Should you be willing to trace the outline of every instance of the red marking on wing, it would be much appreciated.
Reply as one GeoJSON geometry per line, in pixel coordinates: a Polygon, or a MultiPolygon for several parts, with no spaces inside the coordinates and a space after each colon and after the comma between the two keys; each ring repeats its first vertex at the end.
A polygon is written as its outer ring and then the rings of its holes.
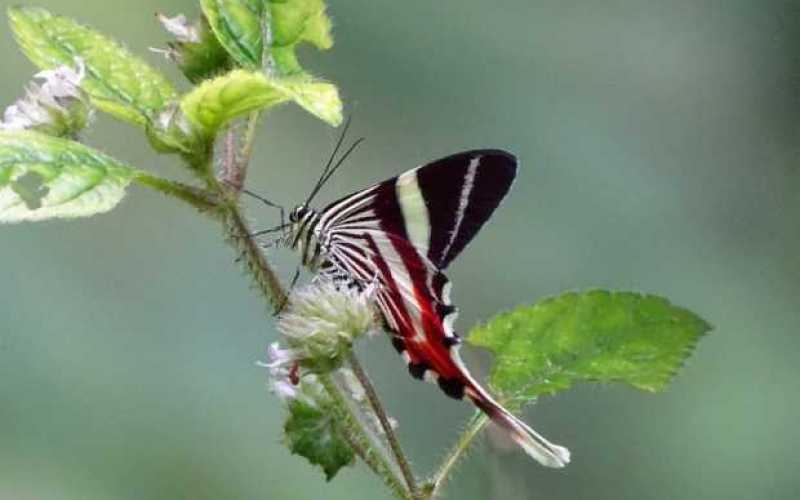
{"type": "Polygon", "coordinates": [[[393,302],[401,312],[400,319],[391,311],[381,307],[383,315],[394,317],[398,332],[404,340],[406,350],[412,363],[423,363],[442,377],[461,381],[468,385],[468,378],[454,361],[445,340],[446,334],[442,319],[437,313],[437,305],[442,300],[434,296],[428,285],[433,275],[439,271],[424,262],[415,247],[405,240],[391,235],[387,236],[408,272],[411,279],[410,290],[398,284],[391,273],[389,264],[385,261],[372,237],[368,236],[367,240],[375,255],[374,262],[384,279],[384,285],[378,292],[387,301],[393,302]],[[413,302],[419,310],[419,326],[413,321],[412,314],[406,306],[406,302],[413,302]]]}

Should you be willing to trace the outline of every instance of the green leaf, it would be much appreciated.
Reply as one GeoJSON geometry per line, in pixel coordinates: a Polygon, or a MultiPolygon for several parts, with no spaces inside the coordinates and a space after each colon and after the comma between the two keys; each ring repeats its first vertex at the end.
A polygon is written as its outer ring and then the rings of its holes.
{"type": "Polygon", "coordinates": [[[256,69],[261,67],[263,47],[261,25],[263,14],[263,0],[201,0],[201,6],[204,14],[220,43],[240,66],[251,69],[256,69]]]}
{"type": "Polygon", "coordinates": [[[275,74],[284,76],[303,72],[295,56],[295,49],[301,42],[307,42],[321,49],[328,49],[333,45],[330,32],[331,24],[325,12],[324,0],[201,0],[202,9],[218,39],[235,61],[241,66],[248,69],[268,68],[275,74]]]}
{"type": "Polygon", "coordinates": [[[331,33],[331,23],[325,11],[325,4],[323,0],[268,0],[267,5],[267,18],[270,22],[271,30],[271,41],[268,45],[268,54],[269,60],[265,62],[266,66],[276,68],[280,74],[291,74],[303,71],[296,59],[295,50],[300,43],[307,42],[320,49],[329,49],[333,44],[331,33]]]}
{"type": "Polygon", "coordinates": [[[267,108],[286,101],[292,100],[313,114],[333,125],[338,125],[342,119],[342,106],[336,87],[330,83],[316,81],[303,77],[270,78],[261,73],[237,70],[223,76],[206,82],[197,87],[181,100],[181,109],[194,127],[207,137],[212,137],[221,126],[235,118],[256,110],[267,108]]]}
{"type": "Polygon", "coordinates": [[[289,404],[289,416],[284,427],[286,443],[292,453],[302,456],[313,464],[321,466],[326,476],[326,480],[331,480],[342,467],[353,464],[355,459],[354,453],[344,438],[340,435],[335,418],[332,411],[324,411],[300,399],[294,399],[289,404]]]}
{"type": "Polygon", "coordinates": [[[688,310],[674,306],[661,297],[627,292],[596,291],[569,293],[499,315],[471,332],[468,339],[470,344],[488,349],[495,354],[495,363],[490,376],[491,384],[506,396],[524,400],[566,389],[578,381],[625,382],[639,389],[655,392],[664,389],[690,353],[700,337],[711,329],[710,325],[688,310]]]}
{"type": "Polygon", "coordinates": [[[124,195],[126,187],[138,172],[101,153],[79,143],[34,132],[0,132],[0,222],[8,223],[56,218],[84,217],[108,211],[118,204],[124,195]]]}
{"type": "Polygon", "coordinates": [[[11,27],[20,46],[33,63],[43,69],[49,69],[61,65],[75,66],[75,57],[81,57],[87,65],[87,75],[81,85],[90,96],[94,106],[123,120],[143,126],[165,108],[168,103],[176,99],[177,93],[164,76],[114,41],[68,18],[54,15],[43,9],[30,7],[15,7],[8,10],[11,27]]]}

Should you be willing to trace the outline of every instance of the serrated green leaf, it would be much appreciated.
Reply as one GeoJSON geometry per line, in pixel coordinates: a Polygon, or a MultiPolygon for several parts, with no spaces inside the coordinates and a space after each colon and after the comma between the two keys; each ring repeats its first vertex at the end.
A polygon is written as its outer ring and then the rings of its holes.
{"type": "Polygon", "coordinates": [[[60,65],[75,66],[75,57],[81,57],[87,65],[87,75],[81,86],[90,96],[94,106],[123,120],[143,126],[165,108],[167,104],[177,98],[177,92],[164,76],[139,58],[134,56],[118,43],[68,18],[54,15],[44,9],[29,7],[15,7],[8,10],[11,27],[20,46],[33,63],[43,69],[50,69],[60,65]]]}
{"type": "Polygon", "coordinates": [[[332,412],[323,411],[298,398],[289,403],[289,416],[284,427],[286,443],[292,453],[302,456],[313,464],[321,466],[326,476],[326,480],[331,480],[342,467],[353,464],[355,459],[354,453],[346,441],[341,436],[337,428],[336,420],[332,412]]]}
{"type": "Polygon", "coordinates": [[[207,137],[212,137],[221,126],[233,119],[253,111],[267,108],[287,101],[292,100],[313,114],[333,125],[338,125],[342,119],[341,103],[336,87],[329,83],[294,77],[280,78],[270,78],[261,73],[237,70],[215,79],[205,82],[184,97],[181,102],[181,109],[194,127],[207,137]]]}
{"type": "Polygon", "coordinates": [[[58,218],[84,217],[108,211],[124,197],[126,187],[137,174],[136,170],[79,143],[34,132],[0,132],[0,222],[10,223],[58,218]]]}
{"type": "Polygon", "coordinates": [[[578,381],[625,382],[641,390],[656,391],[664,389],[691,351],[700,337],[711,329],[710,325],[690,311],[673,305],[661,297],[627,292],[596,291],[569,293],[499,315],[471,332],[468,338],[470,344],[488,349],[495,354],[495,363],[490,376],[490,383],[507,397],[525,400],[566,389],[578,381]]]}
{"type": "Polygon", "coordinates": [[[295,49],[300,43],[307,42],[321,49],[328,49],[333,45],[330,32],[331,24],[325,12],[324,0],[200,0],[203,11],[219,41],[238,64],[247,69],[269,68],[274,74],[283,76],[301,73],[302,69],[296,60],[295,49]]]}

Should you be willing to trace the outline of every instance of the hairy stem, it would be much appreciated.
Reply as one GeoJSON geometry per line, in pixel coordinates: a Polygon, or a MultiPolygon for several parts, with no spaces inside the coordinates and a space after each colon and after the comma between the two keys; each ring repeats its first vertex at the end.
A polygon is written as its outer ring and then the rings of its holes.
{"type": "Polygon", "coordinates": [[[242,186],[247,173],[247,169],[249,165],[255,143],[256,136],[260,116],[260,112],[254,111],[248,116],[247,127],[245,132],[243,145],[239,153],[237,172],[241,178],[241,182],[242,186]]]}
{"type": "Polygon", "coordinates": [[[426,499],[434,499],[439,496],[444,485],[458,463],[468,450],[473,441],[481,432],[489,422],[489,418],[483,412],[476,412],[454,446],[447,455],[430,481],[430,486],[426,492],[427,496],[426,499]]]}
{"type": "Polygon", "coordinates": [[[269,265],[257,242],[254,238],[238,203],[238,196],[246,179],[247,167],[255,138],[258,113],[251,113],[244,143],[247,154],[237,159],[236,146],[239,142],[237,129],[232,128],[226,133],[220,171],[220,182],[213,178],[209,179],[209,187],[226,201],[223,207],[223,222],[227,239],[239,252],[246,269],[251,275],[256,286],[270,304],[276,314],[286,301],[287,295],[277,275],[269,265]]]}
{"type": "Polygon", "coordinates": [[[287,295],[277,275],[268,263],[258,244],[252,236],[252,232],[245,220],[238,205],[235,201],[231,200],[225,205],[224,223],[228,239],[240,253],[246,269],[251,275],[256,286],[263,296],[267,298],[275,313],[277,313],[286,301],[287,295]]]}
{"type": "Polygon", "coordinates": [[[201,212],[215,217],[219,217],[221,213],[220,211],[219,198],[209,191],[175,181],[166,179],[143,172],[141,172],[134,178],[138,184],[149,187],[169,196],[182,200],[192,205],[201,212]]]}
{"type": "Polygon", "coordinates": [[[353,372],[365,391],[366,396],[372,409],[376,415],[385,434],[390,448],[399,467],[410,492],[413,498],[419,498],[419,491],[412,471],[408,460],[407,460],[376,391],[354,352],[351,349],[348,360],[353,372]]]}
{"type": "Polygon", "coordinates": [[[260,112],[256,111],[248,115],[246,129],[242,138],[237,126],[231,126],[225,134],[222,145],[223,147],[219,177],[221,181],[233,190],[237,194],[243,189],[256,138],[260,116],[260,112]]]}
{"type": "Polygon", "coordinates": [[[354,413],[351,406],[342,394],[342,392],[330,376],[331,375],[319,375],[320,382],[332,399],[338,419],[342,423],[346,438],[353,449],[374,473],[381,478],[387,487],[399,498],[405,500],[416,500],[403,485],[389,464],[387,457],[380,453],[381,447],[371,439],[364,429],[358,418],[354,413]]]}

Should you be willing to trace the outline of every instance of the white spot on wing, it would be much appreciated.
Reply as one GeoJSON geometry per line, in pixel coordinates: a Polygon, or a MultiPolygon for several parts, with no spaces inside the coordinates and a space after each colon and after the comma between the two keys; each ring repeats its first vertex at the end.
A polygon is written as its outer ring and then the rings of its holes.
{"type": "Polygon", "coordinates": [[[442,252],[442,257],[447,256],[459,233],[469,202],[470,195],[474,187],[474,183],[476,172],[481,160],[481,156],[477,156],[471,159],[467,169],[459,200],[459,205],[456,212],[455,221],[450,239],[442,252]]]}
{"type": "Polygon", "coordinates": [[[430,237],[430,225],[427,207],[418,183],[417,169],[413,169],[399,176],[396,181],[395,188],[397,199],[400,206],[409,240],[423,255],[427,255],[430,237]]]}

